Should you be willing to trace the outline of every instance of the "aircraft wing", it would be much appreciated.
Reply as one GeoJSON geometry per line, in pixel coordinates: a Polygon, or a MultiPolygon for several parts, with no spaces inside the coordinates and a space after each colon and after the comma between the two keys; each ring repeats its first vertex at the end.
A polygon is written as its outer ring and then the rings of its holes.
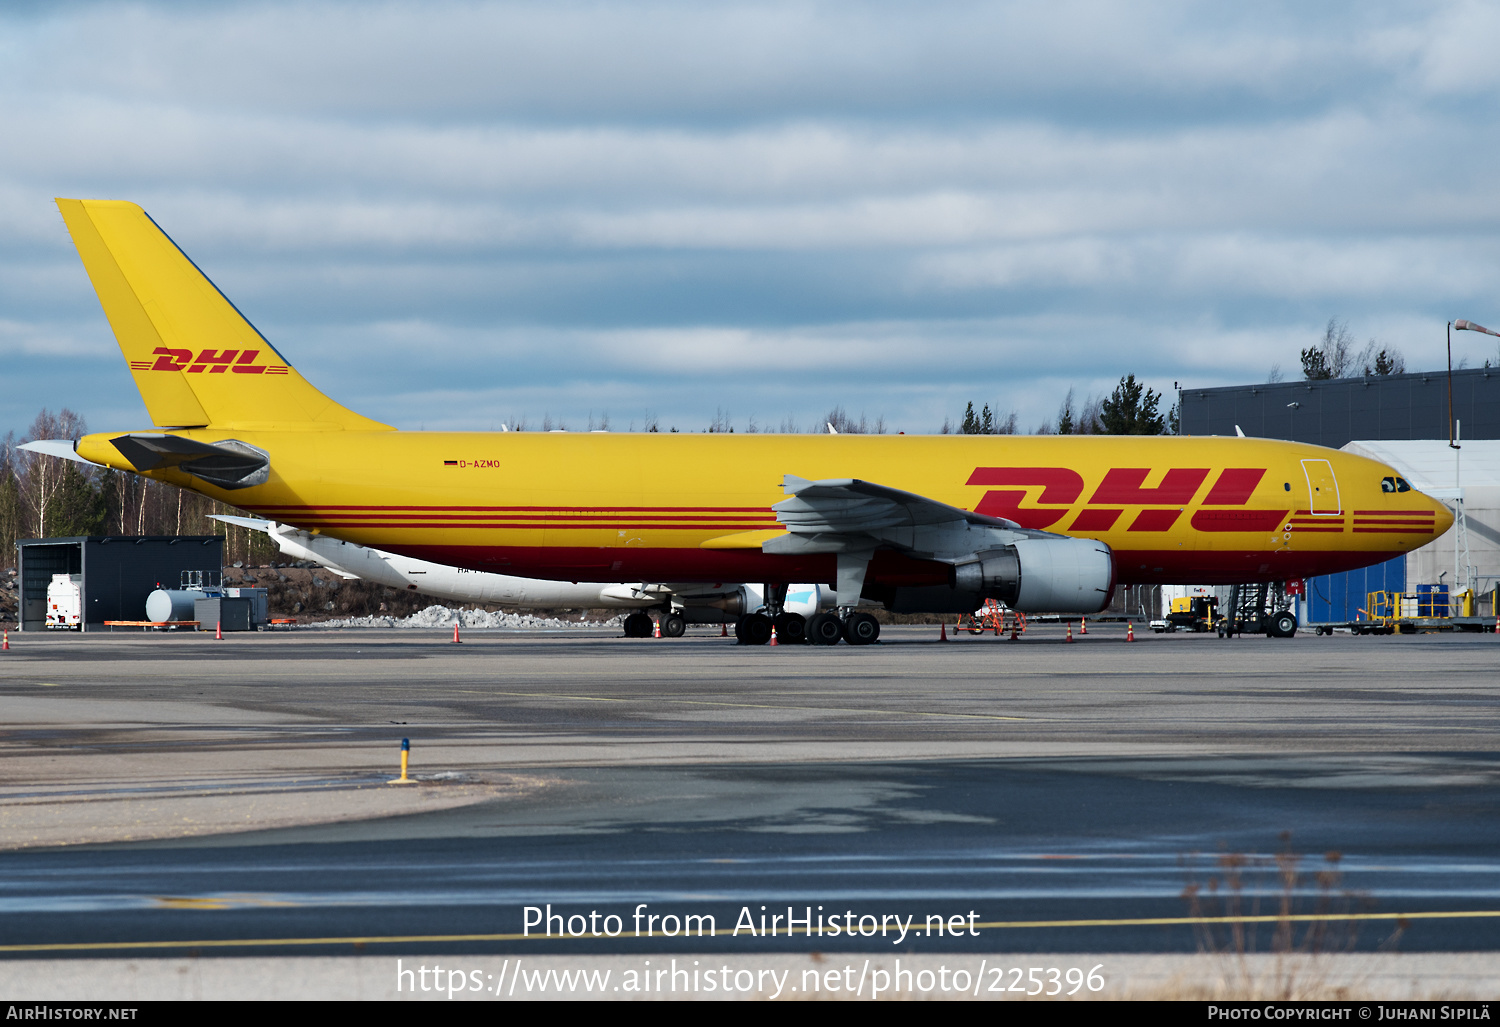
{"type": "Polygon", "coordinates": [[[857,479],[826,479],[813,481],[785,474],[782,488],[791,496],[771,507],[788,534],[765,542],[763,551],[777,553],[858,551],[888,546],[927,556],[959,555],[973,551],[977,535],[997,529],[1024,537],[1035,534],[1006,519],[977,514],[917,494],[857,479]]]}

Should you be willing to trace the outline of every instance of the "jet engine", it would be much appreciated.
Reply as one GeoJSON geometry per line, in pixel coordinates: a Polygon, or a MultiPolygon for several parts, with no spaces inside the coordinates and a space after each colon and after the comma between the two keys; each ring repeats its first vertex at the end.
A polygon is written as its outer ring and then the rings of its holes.
{"type": "Polygon", "coordinates": [[[1003,547],[979,552],[956,563],[952,587],[897,588],[889,608],[899,612],[969,612],[989,598],[998,599],[1012,609],[1030,613],[1097,613],[1106,607],[1111,599],[1115,579],[1111,549],[1100,541],[1061,537],[1023,538],[1003,547]]]}
{"type": "MultiPolygon", "coordinates": [[[[695,595],[685,590],[679,594],[679,600],[687,611],[700,606],[718,610],[732,617],[762,611],[765,605],[763,590],[759,585],[745,584],[736,586],[724,595],[695,595]]],[[[783,610],[809,619],[822,610],[832,607],[832,594],[827,587],[816,584],[789,584],[783,610]]]]}
{"type": "Polygon", "coordinates": [[[1109,604],[1114,585],[1114,572],[1111,549],[1101,541],[1058,537],[1021,539],[1000,550],[981,553],[955,567],[955,587],[961,591],[976,591],[984,598],[996,598],[1013,609],[1026,612],[1096,613],[1109,604]]]}

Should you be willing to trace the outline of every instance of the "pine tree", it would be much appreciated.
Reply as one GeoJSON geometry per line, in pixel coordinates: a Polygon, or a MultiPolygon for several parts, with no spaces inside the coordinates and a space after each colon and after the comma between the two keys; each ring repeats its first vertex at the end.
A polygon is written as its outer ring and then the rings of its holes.
{"type": "Polygon", "coordinates": [[[1161,395],[1137,382],[1132,373],[1122,379],[1112,394],[1102,401],[1099,422],[1103,434],[1120,435],[1160,435],[1166,432],[1165,419],[1157,412],[1161,395]]]}

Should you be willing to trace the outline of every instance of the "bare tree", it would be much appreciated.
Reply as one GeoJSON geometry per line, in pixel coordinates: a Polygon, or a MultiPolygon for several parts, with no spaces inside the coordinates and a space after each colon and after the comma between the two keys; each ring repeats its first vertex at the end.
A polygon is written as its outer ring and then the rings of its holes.
{"type": "Polygon", "coordinates": [[[1102,434],[1102,419],[1104,396],[1100,395],[1092,395],[1084,404],[1078,416],[1077,423],[1074,429],[1074,434],[1102,434]]]}
{"type": "Polygon", "coordinates": [[[1346,377],[1355,363],[1351,349],[1355,341],[1346,323],[1331,317],[1326,325],[1323,337],[1317,345],[1301,351],[1301,360],[1305,379],[1310,380],[1336,379],[1346,377]]]}
{"type": "Polygon", "coordinates": [[[857,421],[851,416],[847,414],[841,405],[836,405],[825,418],[826,423],[830,425],[840,434],[883,434],[887,431],[883,415],[877,416],[873,423],[869,421],[864,412],[861,412],[857,421]]]}
{"type": "Polygon", "coordinates": [[[1380,346],[1375,339],[1371,338],[1352,363],[1352,367],[1360,367],[1365,377],[1405,373],[1405,360],[1398,348],[1380,346]]]}

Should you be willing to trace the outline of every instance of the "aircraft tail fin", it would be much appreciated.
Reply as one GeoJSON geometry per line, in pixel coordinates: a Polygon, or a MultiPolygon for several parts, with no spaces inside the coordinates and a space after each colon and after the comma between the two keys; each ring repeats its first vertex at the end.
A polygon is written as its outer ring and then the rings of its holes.
{"type": "Polygon", "coordinates": [[[57,203],[154,424],[161,427],[219,427],[258,430],[386,430],[390,428],[338,405],[307,382],[274,348],[138,205],[126,202],[58,198],[57,203]]]}

